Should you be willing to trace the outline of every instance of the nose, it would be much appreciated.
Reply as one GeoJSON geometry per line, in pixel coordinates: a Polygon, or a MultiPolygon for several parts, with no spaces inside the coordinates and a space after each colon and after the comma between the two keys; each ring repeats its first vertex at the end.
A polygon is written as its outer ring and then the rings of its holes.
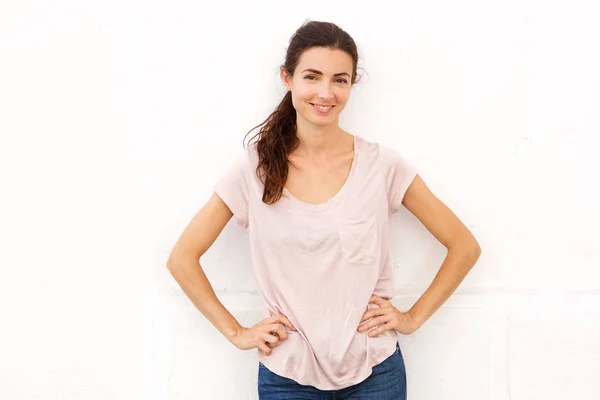
{"type": "Polygon", "coordinates": [[[333,91],[332,91],[329,83],[328,82],[324,82],[324,83],[320,85],[318,92],[318,97],[323,100],[325,101],[329,101],[334,98],[333,91]]]}

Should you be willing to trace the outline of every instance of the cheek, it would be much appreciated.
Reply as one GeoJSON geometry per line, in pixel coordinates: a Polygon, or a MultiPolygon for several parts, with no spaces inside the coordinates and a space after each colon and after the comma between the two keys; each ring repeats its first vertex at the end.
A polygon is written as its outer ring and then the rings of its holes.
{"type": "Polygon", "coordinates": [[[308,102],[314,99],[316,95],[309,91],[304,91],[300,90],[293,93],[292,100],[293,105],[296,110],[308,110],[311,106],[308,102]]]}
{"type": "Polygon", "coordinates": [[[350,96],[350,91],[345,89],[341,89],[335,93],[338,100],[342,103],[346,103],[348,100],[350,96]]]}
{"type": "Polygon", "coordinates": [[[310,100],[315,98],[317,93],[312,89],[309,87],[301,87],[303,88],[298,88],[294,93],[294,97],[299,101],[306,102],[310,100]]]}

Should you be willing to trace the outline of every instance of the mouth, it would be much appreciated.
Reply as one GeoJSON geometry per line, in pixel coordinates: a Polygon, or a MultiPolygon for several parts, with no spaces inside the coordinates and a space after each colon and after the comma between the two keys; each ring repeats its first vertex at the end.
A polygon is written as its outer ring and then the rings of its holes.
{"type": "Polygon", "coordinates": [[[308,103],[312,105],[315,110],[322,114],[327,114],[331,109],[335,107],[335,105],[319,105],[312,103],[308,103]]]}

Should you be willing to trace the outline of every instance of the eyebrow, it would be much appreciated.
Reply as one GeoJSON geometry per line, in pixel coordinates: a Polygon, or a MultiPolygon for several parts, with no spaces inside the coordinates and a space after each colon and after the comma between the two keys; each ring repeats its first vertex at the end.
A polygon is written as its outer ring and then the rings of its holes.
{"type": "MultiPolygon", "coordinates": [[[[320,71],[313,69],[308,68],[310,69],[306,69],[301,73],[307,72],[311,72],[319,75],[323,75],[324,74],[320,71]]],[[[334,74],[334,77],[346,75],[349,79],[350,77],[351,76],[347,73],[345,72],[342,72],[334,74]]]]}

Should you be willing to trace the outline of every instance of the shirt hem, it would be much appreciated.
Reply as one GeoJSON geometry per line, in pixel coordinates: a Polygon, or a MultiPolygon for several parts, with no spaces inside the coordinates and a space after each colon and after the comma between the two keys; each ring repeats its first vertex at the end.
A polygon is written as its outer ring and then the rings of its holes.
{"type": "Polygon", "coordinates": [[[374,367],[393,355],[397,349],[395,345],[391,353],[385,355],[379,359],[376,359],[369,367],[365,373],[360,374],[360,373],[350,378],[345,379],[343,382],[334,386],[330,385],[328,386],[316,385],[312,382],[298,378],[289,373],[289,370],[284,371],[280,371],[275,368],[274,370],[269,366],[263,363],[264,366],[277,375],[290,379],[301,385],[314,387],[320,390],[340,390],[359,384],[368,378],[372,373],[374,367]]]}

